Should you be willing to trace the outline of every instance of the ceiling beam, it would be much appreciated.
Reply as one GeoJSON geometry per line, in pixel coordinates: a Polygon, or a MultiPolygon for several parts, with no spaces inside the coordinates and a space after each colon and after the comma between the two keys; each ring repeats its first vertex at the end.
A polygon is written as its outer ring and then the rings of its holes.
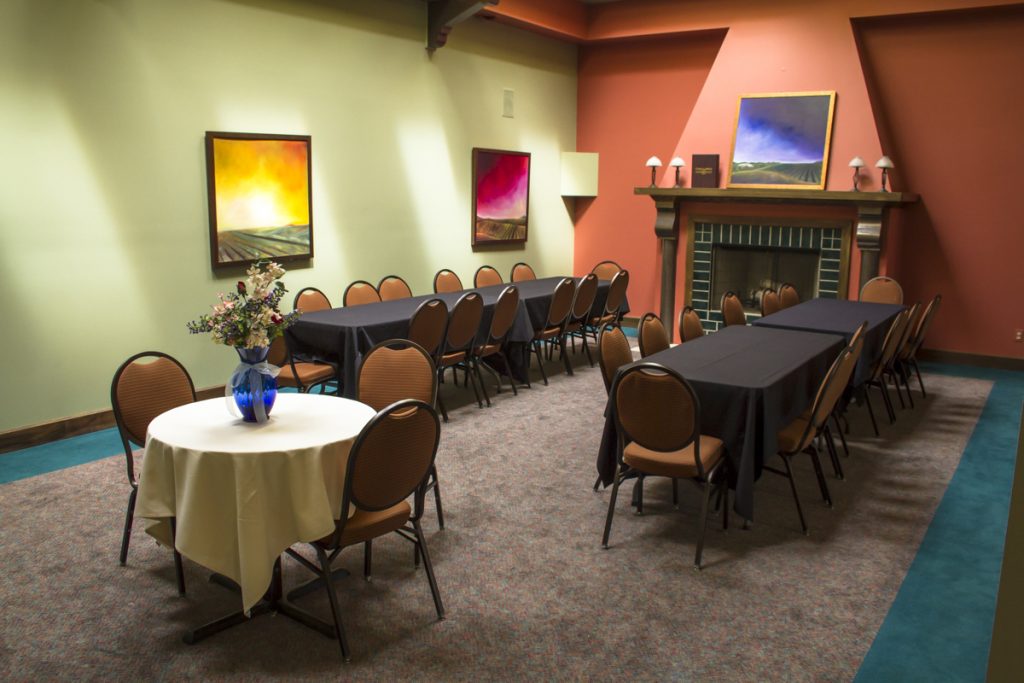
{"type": "Polygon", "coordinates": [[[497,5],[500,0],[432,0],[428,5],[428,23],[427,50],[432,53],[438,48],[445,46],[449,34],[455,25],[470,18],[487,6],[497,5]]]}

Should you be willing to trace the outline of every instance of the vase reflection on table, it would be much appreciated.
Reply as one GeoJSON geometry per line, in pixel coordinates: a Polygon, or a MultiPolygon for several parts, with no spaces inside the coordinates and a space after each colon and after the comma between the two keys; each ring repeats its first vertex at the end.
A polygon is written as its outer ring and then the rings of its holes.
{"type": "Polygon", "coordinates": [[[277,396],[277,387],[276,378],[279,368],[266,362],[270,347],[244,348],[235,347],[241,361],[229,380],[227,387],[244,421],[249,422],[265,422],[268,418],[277,396]]]}

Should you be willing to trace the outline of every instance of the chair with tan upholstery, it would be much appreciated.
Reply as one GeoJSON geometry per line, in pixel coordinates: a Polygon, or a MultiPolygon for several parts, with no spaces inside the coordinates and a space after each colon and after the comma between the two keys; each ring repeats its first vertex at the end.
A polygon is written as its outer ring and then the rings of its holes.
{"type": "Polygon", "coordinates": [[[860,293],[859,301],[866,302],[892,304],[903,304],[903,292],[901,287],[897,281],[887,276],[878,276],[869,280],[863,287],[860,293]]]}
{"type": "Polygon", "coordinates": [[[454,272],[448,269],[441,269],[435,275],[433,282],[434,293],[447,293],[463,291],[465,289],[458,275],[454,272]]]}
{"type": "Polygon", "coordinates": [[[796,305],[800,303],[800,297],[795,287],[789,283],[785,283],[780,286],[778,293],[780,305],[782,309],[788,308],[796,305]]]}
{"type": "Polygon", "coordinates": [[[597,339],[598,332],[607,325],[621,326],[621,321],[624,315],[623,308],[629,281],[629,273],[625,270],[621,270],[613,275],[607,293],[603,310],[600,314],[594,315],[588,323],[587,327],[589,332],[597,339]]]}
{"type": "Polygon", "coordinates": [[[662,321],[654,312],[647,312],[638,323],[638,342],[641,358],[645,358],[656,353],[666,350],[670,347],[670,339],[662,321]]]}
{"type": "MultiPolygon", "coordinates": [[[[479,373],[479,369],[474,363],[472,352],[474,341],[479,330],[484,308],[482,296],[478,293],[471,291],[459,298],[451,312],[443,346],[437,364],[438,378],[443,380],[444,370],[451,368],[456,382],[457,378],[456,369],[461,368],[465,371],[467,384],[471,384],[479,406],[482,410],[483,405],[477,385],[478,379],[482,384],[482,378],[479,373]]],[[[438,402],[444,421],[448,422],[448,416],[439,391],[438,402]]]]}
{"type": "Polygon", "coordinates": [[[762,291],[761,300],[761,313],[762,317],[770,315],[782,309],[781,302],[779,296],[773,289],[768,288],[762,291]]]}
{"type": "Polygon", "coordinates": [[[415,545],[415,557],[422,559],[438,618],[444,620],[444,609],[420,522],[425,494],[425,484],[433,468],[440,434],[440,426],[436,412],[428,403],[415,400],[403,400],[378,413],[361,431],[350,451],[345,471],[343,492],[333,533],[309,544],[316,555],[317,563],[312,562],[292,548],[285,549],[291,557],[323,580],[334,623],[328,623],[290,603],[289,610],[301,613],[303,622],[337,639],[345,662],[350,661],[350,651],[342,619],[342,613],[332,579],[332,561],[346,547],[363,544],[394,532],[415,545]],[[414,505],[410,506],[407,499],[414,494],[414,505]]]}
{"type": "Polygon", "coordinates": [[[302,360],[296,360],[291,353],[283,335],[272,340],[269,350],[267,362],[280,368],[276,380],[279,387],[295,387],[299,392],[307,393],[315,386],[320,386],[320,394],[325,392],[327,384],[337,378],[337,370],[332,364],[309,362],[302,360]]]}
{"type": "Polygon", "coordinates": [[[619,486],[625,478],[634,474],[642,476],[665,476],[674,480],[690,479],[704,489],[694,564],[700,570],[711,488],[716,486],[725,498],[723,525],[728,525],[728,481],[722,440],[700,433],[700,406],[696,394],[684,378],[675,371],[657,363],[643,362],[631,366],[618,374],[610,392],[610,398],[618,435],[617,450],[618,466],[609,503],[602,544],[607,549],[619,486]]]}
{"type": "Polygon", "coordinates": [[[603,261],[594,266],[591,272],[595,274],[601,280],[612,280],[617,273],[623,270],[616,262],[608,260],[610,261],[603,261]]]}
{"type": "MultiPolygon", "coordinates": [[[[437,390],[437,376],[434,360],[424,348],[409,340],[393,339],[378,343],[363,356],[357,375],[357,399],[379,412],[398,401],[408,399],[415,399],[430,405],[435,405],[437,390]]],[[[436,469],[432,467],[426,486],[427,491],[433,488],[439,527],[444,528],[443,510],[436,469]]],[[[370,576],[371,541],[367,541],[364,574],[370,576]]]]}
{"type": "Polygon", "coordinates": [[[680,338],[680,342],[687,342],[702,336],[705,334],[699,314],[690,306],[685,306],[680,313],[678,323],[678,327],[680,338]]]}
{"type": "MultiPolygon", "coordinates": [[[[845,419],[845,414],[849,404],[849,399],[853,396],[856,389],[854,382],[854,377],[856,369],[862,354],[864,341],[863,336],[869,324],[865,320],[854,332],[846,348],[851,351],[853,368],[841,398],[837,402],[831,414],[832,419],[835,426],[835,431],[840,437],[846,456],[850,457],[850,449],[845,437],[841,421],[845,419]]],[[[835,447],[831,439],[831,433],[829,430],[829,445],[834,464],[838,464],[838,460],[835,456],[835,447]]],[[[837,476],[842,478],[841,468],[837,467],[837,476]]]]}
{"type": "Polygon", "coordinates": [[[738,296],[732,291],[727,291],[722,297],[720,307],[721,312],[725,326],[742,325],[747,325],[746,317],[744,313],[742,303],[738,296]]]}
{"type": "MultiPolygon", "coordinates": [[[[836,358],[822,382],[810,409],[777,433],[778,451],[785,467],[785,471],[766,465],[764,469],[788,478],[803,532],[808,535],[808,529],[794,479],[790,460],[802,452],[810,455],[823,499],[831,508],[832,502],[814,441],[821,434],[828,444],[832,438],[827,434],[829,417],[850,380],[857,360],[848,346],[836,358]]],[[[838,460],[833,449],[829,449],[833,459],[833,464],[838,468],[838,460]]]]}
{"type": "Polygon", "coordinates": [[[591,273],[582,278],[578,284],[574,295],[569,319],[566,325],[567,338],[572,342],[573,353],[576,353],[576,337],[580,338],[586,356],[591,368],[594,364],[587,338],[587,328],[588,322],[592,317],[592,311],[598,289],[598,279],[595,274],[591,273]]]}
{"type": "MultiPolygon", "coordinates": [[[[496,376],[497,384],[497,392],[501,393],[501,375],[489,365],[480,363],[485,359],[496,355],[501,359],[503,372],[508,376],[514,395],[518,394],[514,378],[511,373],[511,369],[505,349],[507,337],[515,321],[519,303],[519,290],[513,284],[503,289],[495,305],[487,338],[484,343],[473,347],[473,363],[478,368],[483,367],[496,376]]],[[[481,381],[481,387],[488,406],[491,404],[486,388],[481,381]]]]}
{"type": "Polygon", "coordinates": [[[425,349],[432,358],[436,365],[438,361],[449,319],[448,308],[442,299],[430,299],[421,303],[410,319],[409,329],[407,338],[425,349]]]}
{"type": "MultiPolygon", "coordinates": [[[[134,354],[118,367],[113,377],[110,396],[115,421],[125,454],[128,480],[131,488],[128,500],[119,559],[121,566],[126,564],[138,491],[138,481],[135,470],[135,459],[142,455],[150,422],[159,415],[169,410],[196,401],[194,385],[190,376],[180,362],[167,354],[155,350],[134,354]]],[[[181,555],[174,549],[174,564],[179,593],[185,595],[185,586],[181,555]]],[[[176,526],[172,518],[171,527],[173,536],[176,526]]]]}
{"type": "Polygon", "coordinates": [[[358,280],[351,283],[346,289],[343,295],[343,306],[346,307],[380,302],[381,298],[379,293],[372,283],[362,280],[358,280]]]}
{"type": "Polygon", "coordinates": [[[542,351],[542,345],[546,345],[550,349],[558,345],[567,375],[574,375],[565,347],[566,337],[566,327],[570,316],[575,289],[575,282],[569,278],[563,278],[555,287],[549,306],[548,314],[545,323],[540,329],[536,330],[531,343],[537,358],[544,384],[548,386],[548,380],[544,366],[544,355],[542,351]]]}
{"type": "Polygon", "coordinates": [[[870,371],[869,378],[864,382],[863,394],[876,437],[880,435],[870,398],[870,388],[875,387],[880,390],[891,424],[895,422],[895,414],[888,391],[886,371],[891,363],[909,320],[909,311],[904,308],[896,317],[890,325],[884,340],[881,351],[870,371]]]}
{"type": "Polygon", "coordinates": [[[907,401],[912,409],[914,405],[911,394],[908,379],[900,362],[900,357],[906,350],[910,343],[914,328],[918,324],[924,308],[918,303],[914,303],[907,312],[907,318],[900,337],[896,344],[896,348],[884,372],[891,380],[893,384],[902,409],[907,407],[900,390],[902,381],[907,397],[907,401]]]}
{"type": "Polygon", "coordinates": [[[612,325],[608,325],[601,331],[598,343],[599,364],[606,393],[610,392],[611,385],[619,368],[634,361],[629,341],[621,328],[612,325]]]}
{"type": "Polygon", "coordinates": [[[477,269],[474,275],[474,287],[478,288],[503,284],[502,276],[496,269],[489,265],[483,265],[477,269]]]}
{"type": "Polygon", "coordinates": [[[901,370],[909,377],[909,367],[913,367],[917,377],[923,398],[926,394],[916,356],[924,340],[933,318],[941,304],[942,296],[937,294],[928,304],[913,330],[908,343],[898,357],[901,370]]]}
{"type": "Polygon", "coordinates": [[[331,309],[332,306],[327,296],[320,290],[314,287],[305,287],[297,293],[294,300],[293,309],[305,313],[331,309]]]}
{"type": "Polygon", "coordinates": [[[380,297],[382,301],[388,301],[409,298],[413,296],[411,289],[406,281],[401,277],[397,275],[388,275],[381,279],[377,287],[380,297]]]}
{"type": "Polygon", "coordinates": [[[524,281],[537,279],[535,272],[531,266],[524,262],[519,262],[514,265],[510,274],[510,281],[514,283],[524,281]]]}

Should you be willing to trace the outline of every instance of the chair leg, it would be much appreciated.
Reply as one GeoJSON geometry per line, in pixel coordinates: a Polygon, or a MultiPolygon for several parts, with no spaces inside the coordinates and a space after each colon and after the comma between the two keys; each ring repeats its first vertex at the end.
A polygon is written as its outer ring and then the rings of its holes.
{"type": "Polygon", "coordinates": [[[593,486],[593,489],[595,492],[598,491],[600,486],[602,482],[600,475],[598,475],[593,486]]]}
{"type": "Polygon", "coordinates": [[[644,474],[638,474],[634,487],[634,499],[636,503],[636,515],[643,515],[643,498],[644,474]]]}
{"type": "Polygon", "coordinates": [[[440,395],[440,391],[438,391],[436,399],[437,401],[437,405],[442,415],[443,420],[446,424],[449,420],[443,401],[440,395]]]}
{"type": "Polygon", "coordinates": [[[888,387],[884,373],[881,377],[879,384],[883,398],[884,403],[890,420],[890,424],[894,424],[896,419],[893,403],[889,394],[888,387]]]}
{"type": "Polygon", "coordinates": [[[127,555],[129,546],[132,527],[138,488],[133,486],[128,499],[126,514],[121,547],[119,559],[122,566],[126,564],[127,555]]]}
{"type": "Polygon", "coordinates": [[[541,372],[544,385],[547,386],[548,384],[548,380],[544,366],[544,360],[539,341],[535,340],[534,343],[534,350],[536,354],[540,371],[541,372]]]}
{"type": "Polygon", "coordinates": [[[312,546],[315,548],[320,565],[328,597],[333,619],[335,630],[335,634],[338,640],[344,661],[349,662],[351,658],[338,604],[336,593],[331,578],[330,562],[324,550],[318,546],[312,546]]]}
{"type": "Polygon", "coordinates": [[[911,408],[915,408],[915,405],[912,396],[909,384],[909,378],[906,364],[900,363],[898,367],[898,376],[902,379],[907,396],[908,402],[911,408]]]}
{"type": "Polygon", "coordinates": [[[839,434],[846,458],[850,458],[850,450],[838,417],[834,411],[831,416],[836,428],[836,432],[839,434]]]}
{"type": "Polygon", "coordinates": [[[563,334],[559,339],[560,353],[565,366],[566,374],[572,376],[574,375],[569,355],[566,351],[566,335],[563,334]]]}
{"type": "MultiPolygon", "coordinates": [[[[477,381],[485,399],[488,407],[492,405],[488,394],[486,388],[479,363],[475,358],[473,361],[473,368],[475,372],[477,381]]],[[[498,389],[500,393],[500,375],[499,377],[498,389]]]]}
{"type": "Polygon", "coordinates": [[[727,475],[723,473],[721,476],[722,482],[720,488],[721,496],[723,500],[723,529],[728,531],[729,515],[729,479],[727,475]]]}
{"type": "Polygon", "coordinates": [[[621,467],[616,473],[611,494],[604,532],[602,540],[602,547],[607,550],[609,540],[613,517],[619,487],[622,480],[622,472],[621,467]]]}
{"type": "Polygon", "coordinates": [[[364,577],[366,581],[370,581],[372,577],[372,539],[364,542],[364,577]]]}
{"type": "MultiPolygon", "coordinates": [[[[514,396],[518,396],[515,379],[511,373],[511,367],[503,348],[498,352],[504,364],[505,369],[507,373],[514,396]]],[[[499,388],[500,386],[500,374],[499,376],[499,388]]]]}
{"type": "Polygon", "coordinates": [[[782,459],[785,466],[785,473],[789,481],[791,489],[801,525],[803,534],[808,536],[809,532],[804,517],[793,475],[788,456],[782,455],[782,459]]]}
{"type": "Polygon", "coordinates": [[[700,571],[706,529],[711,486],[710,481],[704,482],[704,492],[699,523],[698,537],[694,563],[694,569],[700,571]]]}
{"type": "Polygon", "coordinates": [[[445,614],[438,586],[429,555],[425,538],[419,520],[414,519],[412,522],[417,540],[416,544],[423,559],[423,563],[430,587],[439,621],[445,619],[445,614]]]}
{"type": "Polygon", "coordinates": [[[890,369],[883,374],[883,383],[886,383],[886,377],[892,380],[893,385],[902,409],[906,409],[906,404],[901,393],[899,383],[894,370],[890,369]]]}
{"type": "Polygon", "coordinates": [[[833,465],[835,475],[837,479],[843,480],[845,477],[834,441],[826,420],[821,433],[833,465]]]}
{"type": "Polygon", "coordinates": [[[880,434],[870,399],[869,391],[870,387],[865,384],[864,390],[864,394],[865,401],[869,414],[873,428],[876,437],[880,436],[880,434]]]}
{"type": "Polygon", "coordinates": [[[673,505],[675,509],[678,509],[678,481],[676,478],[672,478],[672,485],[673,505]]]}
{"type": "Polygon", "coordinates": [[[810,454],[815,473],[824,502],[830,507],[833,505],[830,494],[820,461],[817,448],[812,443],[805,452],[810,454]]]}
{"type": "Polygon", "coordinates": [[[431,471],[431,475],[433,483],[433,487],[436,511],[438,518],[439,528],[443,530],[444,528],[444,522],[443,509],[441,500],[441,496],[439,488],[439,483],[436,466],[432,466],[431,471]]]}
{"type": "Polygon", "coordinates": [[[586,333],[582,333],[581,336],[583,348],[588,360],[590,367],[592,368],[594,367],[594,363],[587,339],[586,333]]]}
{"type": "Polygon", "coordinates": [[[921,375],[918,364],[916,359],[910,359],[911,364],[912,363],[918,380],[922,395],[922,397],[926,397],[926,394],[921,375]]]}

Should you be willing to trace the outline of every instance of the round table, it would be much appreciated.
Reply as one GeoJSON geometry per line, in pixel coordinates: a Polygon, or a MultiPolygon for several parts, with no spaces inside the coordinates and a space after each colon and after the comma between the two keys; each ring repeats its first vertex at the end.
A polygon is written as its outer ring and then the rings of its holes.
{"type": "Polygon", "coordinates": [[[282,552],[295,543],[313,541],[332,533],[340,508],[348,455],[356,436],[376,412],[367,405],[348,399],[315,394],[279,393],[268,423],[247,423],[229,413],[223,397],[189,404],[164,412],[150,423],[142,466],[136,514],[146,519],[146,531],[166,545],[172,545],[170,518],[176,518],[175,546],[182,555],[233,580],[241,589],[243,611],[249,611],[268,591],[282,552]]]}

